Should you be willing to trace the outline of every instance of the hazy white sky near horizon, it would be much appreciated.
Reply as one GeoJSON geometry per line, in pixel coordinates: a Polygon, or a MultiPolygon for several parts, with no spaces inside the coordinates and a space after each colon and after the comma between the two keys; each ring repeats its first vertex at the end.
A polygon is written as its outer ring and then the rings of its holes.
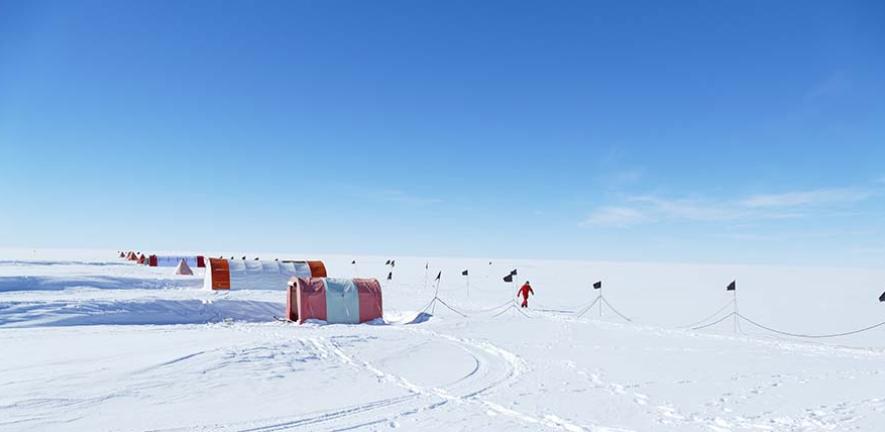
{"type": "Polygon", "coordinates": [[[881,266],[885,261],[885,21],[885,4],[872,1],[778,3],[540,2],[264,2],[259,6],[242,3],[192,2],[0,1],[0,246],[214,250],[292,250],[350,254],[572,258],[606,260],[881,266]]]}

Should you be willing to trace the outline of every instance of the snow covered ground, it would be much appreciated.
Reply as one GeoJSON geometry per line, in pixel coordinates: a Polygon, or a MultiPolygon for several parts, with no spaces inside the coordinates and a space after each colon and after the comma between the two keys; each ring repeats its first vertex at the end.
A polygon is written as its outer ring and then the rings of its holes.
{"type": "Polygon", "coordinates": [[[885,271],[876,270],[510,260],[323,256],[331,276],[386,277],[385,259],[396,258],[393,281],[383,281],[386,325],[294,325],[273,320],[284,311],[283,291],[208,292],[202,289],[202,272],[192,277],[174,276],[171,268],[147,268],[116,259],[112,251],[3,251],[0,255],[0,430],[135,430],[190,431],[389,430],[740,431],[885,431],[885,327],[846,337],[812,340],[776,335],[743,322],[736,333],[732,319],[699,331],[684,327],[713,313],[731,301],[725,284],[737,279],[740,313],[760,323],[785,331],[812,334],[846,331],[885,321],[885,306],[876,300],[885,286],[885,271]],[[525,315],[509,307],[516,290],[500,278],[516,267],[519,281],[530,280],[537,293],[525,315]],[[626,322],[609,310],[593,309],[580,317],[570,312],[594,300],[591,282],[603,279],[606,300],[633,321],[626,322]],[[464,317],[437,303],[432,318],[414,319],[433,296],[433,277],[442,270],[440,298],[469,317],[464,317]],[[462,270],[470,270],[469,292],[462,270]]]}

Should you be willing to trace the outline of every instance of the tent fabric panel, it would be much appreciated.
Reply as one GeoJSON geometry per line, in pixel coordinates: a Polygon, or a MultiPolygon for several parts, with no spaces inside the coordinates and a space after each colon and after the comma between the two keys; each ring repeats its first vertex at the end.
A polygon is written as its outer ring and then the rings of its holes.
{"type": "Polygon", "coordinates": [[[303,278],[309,278],[313,277],[311,270],[307,262],[294,262],[290,264],[292,264],[295,272],[298,277],[303,278]]]}
{"type": "Polygon", "coordinates": [[[298,278],[297,283],[297,308],[298,320],[301,324],[308,319],[327,320],[326,285],[324,279],[310,279],[298,278]]]}
{"type": "Polygon", "coordinates": [[[326,287],[327,321],[330,323],[355,324],[360,323],[360,317],[359,298],[356,286],[352,280],[348,279],[325,278],[326,287]]]}
{"type": "Polygon", "coordinates": [[[157,267],[158,265],[158,257],[155,255],[150,255],[148,261],[148,265],[152,267],[157,267]]]}
{"type": "Polygon", "coordinates": [[[179,265],[176,267],[175,274],[180,275],[193,275],[193,271],[191,269],[187,264],[186,260],[182,259],[183,260],[179,261],[179,265]]]}
{"type": "Polygon", "coordinates": [[[288,284],[286,302],[286,311],[285,318],[291,321],[296,321],[299,319],[297,298],[298,288],[298,278],[291,278],[288,284]]]}
{"type": "Polygon", "coordinates": [[[286,290],[290,278],[300,276],[296,267],[291,265],[274,261],[270,261],[229,260],[230,272],[230,284],[233,289],[272,290],[286,290]]]}
{"type": "Polygon", "coordinates": [[[230,269],[228,260],[222,259],[210,259],[208,267],[204,277],[204,287],[214,290],[229,290],[231,287],[230,269]]]}
{"type": "Polygon", "coordinates": [[[310,272],[312,277],[327,277],[327,273],[325,265],[322,261],[308,261],[309,269],[310,267],[310,272]]]}
{"type": "Polygon", "coordinates": [[[314,269],[311,265],[309,261],[283,260],[281,264],[293,269],[299,278],[304,278],[309,279],[313,277],[325,277],[325,268],[322,262],[316,261],[320,264],[314,264],[320,266],[315,272],[322,274],[322,276],[318,276],[314,273],[314,269]]]}
{"type": "Polygon", "coordinates": [[[380,284],[377,279],[354,279],[353,282],[357,288],[359,301],[359,322],[367,322],[379,318],[383,318],[382,295],[380,284]]]}
{"type": "Polygon", "coordinates": [[[201,268],[205,268],[206,264],[205,263],[205,257],[203,256],[197,256],[196,259],[196,267],[201,268]]]}

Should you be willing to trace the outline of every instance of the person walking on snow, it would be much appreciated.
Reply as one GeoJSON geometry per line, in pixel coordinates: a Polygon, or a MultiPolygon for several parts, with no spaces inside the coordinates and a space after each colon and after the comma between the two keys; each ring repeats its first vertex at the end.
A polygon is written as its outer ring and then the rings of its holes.
{"type": "Polygon", "coordinates": [[[526,281],[518,291],[517,293],[517,297],[521,296],[523,297],[523,301],[521,305],[522,308],[528,308],[528,299],[530,294],[535,295],[529,281],[526,281]]]}

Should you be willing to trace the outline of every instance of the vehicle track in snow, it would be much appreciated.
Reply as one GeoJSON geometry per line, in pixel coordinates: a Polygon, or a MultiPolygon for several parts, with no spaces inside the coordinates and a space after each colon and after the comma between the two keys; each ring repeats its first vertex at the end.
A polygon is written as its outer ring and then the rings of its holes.
{"type": "Polygon", "coordinates": [[[528,369],[525,362],[515,354],[487,342],[457,337],[421,328],[388,326],[420,337],[421,341],[431,340],[455,346],[471,357],[472,367],[466,373],[451,381],[440,385],[419,385],[397,373],[380,367],[353,354],[336,341],[336,336],[314,336],[298,339],[321,358],[373,375],[381,382],[401,388],[408,394],[329,410],[316,411],[290,417],[277,417],[232,423],[175,428],[165,430],[222,430],[242,432],[269,432],[303,430],[348,430],[365,428],[396,427],[401,422],[418,423],[428,421],[435,422],[430,413],[447,406],[456,406],[460,410],[467,409],[471,415],[489,416],[495,421],[504,421],[518,425],[555,430],[575,431],[584,429],[556,416],[550,415],[538,417],[511,409],[489,400],[484,396],[514,381],[528,369]]]}
{"type": "Polygon", "coordinates": [[[516,356],[492,346],[456,338],[429,331],[409,331],[455,345],[472,357],[474,367],[454,381],[438,386],[421,386],[399,375],[382,369],[349,353],[330,337],[313,337],[305,339],[320,356],[373,375],[381,381],[398,387],[408,392],[406,395],[328,411],[312,413],[288,419],[277,418],[264,421],[254,421],[247,427],[233,427],[229,425],[225,428],[242,432],[269,432],[304,429],[343,430],[382,424],[394,424],[399,419],[424,414],[453,402],[463,402],[507,382],[520,373],[522,366],[513,367],[518,360],[516,356]]]}

